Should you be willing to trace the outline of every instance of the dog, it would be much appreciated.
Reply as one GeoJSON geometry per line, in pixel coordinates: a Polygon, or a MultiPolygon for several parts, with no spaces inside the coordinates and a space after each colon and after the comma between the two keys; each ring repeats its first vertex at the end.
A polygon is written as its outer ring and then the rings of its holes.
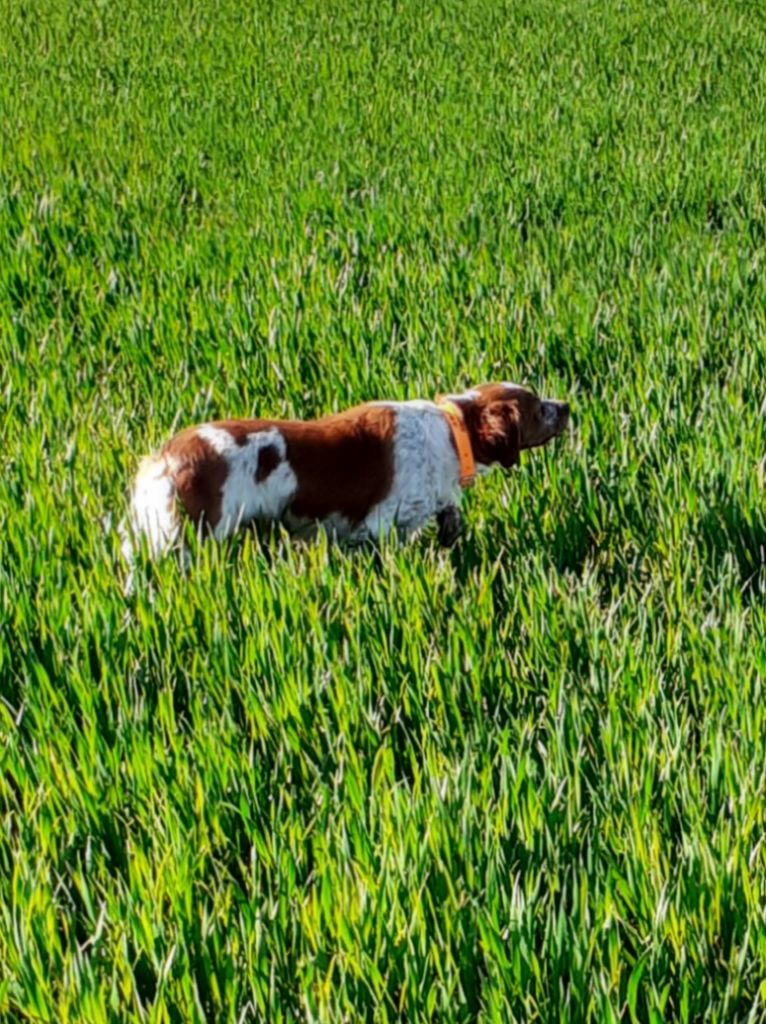
{"type": "Polygon", "coordinates": [[[144,537],[153,558],[172,548],[179,536],[184,513],[200,531],[221,540],[251,522],[279,521],[292,535],[307,536],[322,528],[335,539],[357,543],[391,534],[407,537],[436,518],[440,544],[453,546],[461,531],[459,507],[462,491],[495,464],[507,469],[519,463],[520,451],[544,445],[564,431],[569,419],[568,403],[542,399],[526,389],[511,383],[496,382],[434,400],[374,401],[310,421],[257,419],[217,421],[187,428],[168,441],[159,453],[143,459],[132,488],[128,531],[123,531],[123,553],[132,559],[132,539],[144,537]]]}

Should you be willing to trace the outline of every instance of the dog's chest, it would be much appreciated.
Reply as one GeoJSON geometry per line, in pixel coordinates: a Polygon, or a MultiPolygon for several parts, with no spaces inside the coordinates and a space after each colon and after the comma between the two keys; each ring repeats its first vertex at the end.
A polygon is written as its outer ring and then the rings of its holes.
{"type": "Polygon", "coordinates": [[[418,529],[442,508],[459,500],[458,471],[457,458],[451,441],[449,428],[443,416],[428,402],[413,401],[389,404],[396,410],[396,427],[394,439],[394,474],[390,492],[366,517],[364,527],[370,536],[376,536],[393,528],[405,533],[418,529]]]}

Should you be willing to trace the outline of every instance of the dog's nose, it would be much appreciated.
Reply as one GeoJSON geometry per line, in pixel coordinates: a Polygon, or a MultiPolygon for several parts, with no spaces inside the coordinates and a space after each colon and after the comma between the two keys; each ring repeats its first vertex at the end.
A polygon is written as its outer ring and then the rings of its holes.
{"type": "Polygon", "coordinates": [[[561,429],[563,429],[569,421],[569,401],[558,401],[555,403],[556,411],[556,418],[561,429]]]}

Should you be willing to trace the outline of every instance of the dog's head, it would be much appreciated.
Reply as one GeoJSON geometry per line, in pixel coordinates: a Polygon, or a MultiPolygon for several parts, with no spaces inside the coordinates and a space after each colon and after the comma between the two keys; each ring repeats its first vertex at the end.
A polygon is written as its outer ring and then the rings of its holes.
{"type": "Polygon", "coordinates": [[[448,396],[461,409],[471,441],[475,460],[478,465],[486,467],[498,463],[505,468],[518,464],[521,450],[542,446],[564,431],[569,419],[569,404],[562,401],[542,399],[525,388],[509,383],[482,385],[457,395],[448,396]]]}

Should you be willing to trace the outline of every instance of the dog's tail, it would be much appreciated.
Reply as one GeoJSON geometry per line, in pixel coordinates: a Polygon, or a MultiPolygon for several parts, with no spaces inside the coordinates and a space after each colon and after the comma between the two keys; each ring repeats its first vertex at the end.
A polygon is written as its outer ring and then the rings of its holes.
{"type": "Polygon", "coordinates": [[[170,459],[162,455],[146,456],[140,464],[131,495],[130,512],[127,522],[120,524],[119,531],[123,556],[132,566],[134,554],[134,543],[145,537],[148,550],[152,558],[157,558],[168,550],[178,538],[180,523],[176,501],[176,488],[170,459]]]}

